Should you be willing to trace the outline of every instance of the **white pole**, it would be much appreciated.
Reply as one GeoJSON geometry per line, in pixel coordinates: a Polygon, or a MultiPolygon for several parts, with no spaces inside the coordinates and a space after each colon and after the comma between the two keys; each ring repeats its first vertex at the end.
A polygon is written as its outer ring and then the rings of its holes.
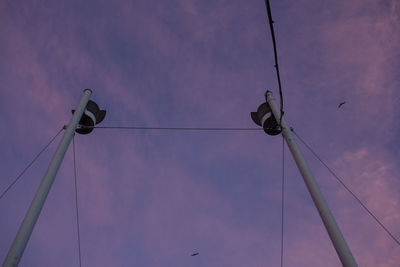
{"type": "Polygon", "coordinates": [[[20,260],[33,230],[35,224],[39,216],[50,189],[72,138],[79,122],[85,109],[92,91],[89,89],[85,89],[82,97],[67,127],[63,137],[59,144],[57,149],[42,180],[40,185],[32,202],[18,231],[18,232],[3,263],[3,267],[18,266],[20,260]]]}
{"type": "Polygon", "coordinates": [[[358,266],[331,212],[305,160],[294,139],[290,128],[287,124],[284,118],[280,116],[280,111],[276,104],[271,92],[267,91],[265,97],[275,117],[279,124],[279,118],[281,118],[282,133],[285,139],[297,165],[310,194],[318,211],[328,233],[343,266],[348,267],[354,267],[358,266]]]}

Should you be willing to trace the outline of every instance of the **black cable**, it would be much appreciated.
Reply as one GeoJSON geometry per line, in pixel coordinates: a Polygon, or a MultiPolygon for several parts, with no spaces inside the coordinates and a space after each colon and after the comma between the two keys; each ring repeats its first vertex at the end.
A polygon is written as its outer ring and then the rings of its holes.
{"type": "Polygon", "coordinates": [[[340,183],[358,202],[369,214],[384,230],[400,247],[400,242],[379,220],[366,206],[344,183],[341,178],[340,179],[333,170],[327,166],[327,164],[312,150],[310,146],[306,144],[304,140],[292,129],[292,131],[296,136],[310,151],[328,170],[340,183]]]}
{"type": "Polygon", "coordinates": [[[73,138],[73,159],[74,175],[75,193],[75,197],[76,215],[77,229],[78,243],[79,261],[79,266],[81,267],[81,247],[80,234],[79,217],[78,200],[78,196],[77,177],[76,165],[75,146],[75,135],[73,138]]]}
{"type": "Polygon", "coordinates": [[[23,170],[14,180],[4,191],[0,196],[0,200],[11,188],[23,175],[32,165],[40,156],[48,147],[57,137],[62,131],[65,128],[63,128],[59,130],[59,131],[45,146],[34,158],[23,170]]]}
{"type": "Polygon", "coordinates": [[[281,120],[284,113],[283,110],[283,99],[282,88],[281,83],[279,70],[278,59],[276,41],[275,37],[273,24],[274,22],[272,19],[271,9],[269,0],[265,0],[265,3],[267,11],[268,18],[270,29],[271,36],[273,44],[274,55],[275,61],[275,67],[277,76],[278,84],[280,99],[280,109],[281,113],[279,122],[281,120]]]}
{"type": "Polygon", "coordinates": [[[261,128],[235,128],[213,127],[203,127],[205,128],[199,127],[152,127],[130,126],[98,126],[90,127],[86,126],[82,126],[80,127],[89,128],[93,128],[114,129],[122,129],[143,130],[173,130],[194,131],[247,131],[260,130],[264,130],[261,128]]]}
{"type": "Polygon", "coordinates": [[[284,147],[285,141],[283,135],[282,136],[282,180],[281,199],[281,267],[283,267],[284,243],[284,206],[285,202],[284,193],[284,188],[285,182],[284,184],[285,178],[284,174],[285,164],[285,160],[284,147]]]}

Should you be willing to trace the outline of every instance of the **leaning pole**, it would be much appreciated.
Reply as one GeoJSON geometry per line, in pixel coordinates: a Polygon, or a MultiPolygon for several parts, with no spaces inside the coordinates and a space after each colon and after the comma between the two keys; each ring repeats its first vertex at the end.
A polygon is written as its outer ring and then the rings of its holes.
{"type": "Polygon", "coordinates": [[[13,242],[3,263],[3,267],[18,266],[19,262],[26,247],[28,241],[42,209],[45,201],[61,164],[67,149],[73,137],[75,131],[85,111],[86,106],[92,93],[91,89],[85,89],[82,97],[68,125],[67,126],[63,137],[59,144],[55,153],[44,176],[32,202],[28,210],[13,242]]]}
{"type": "Polygon", "coordinates": [[[341,262],[344,267],[356,267],[358,266],[340,230],[322,194],[293,136],[290,128],[281,114],[281,112],[276,104],[271,91],[267,91],[265,95],[266,99],[266,103],[264,103],[258,108],[257,112],[252,112],[251,117],[255,123],[263,127],[265,132],[270,135],[276,135],[282,133],[306,185],[309,192],[318,211],[341,262]]]}

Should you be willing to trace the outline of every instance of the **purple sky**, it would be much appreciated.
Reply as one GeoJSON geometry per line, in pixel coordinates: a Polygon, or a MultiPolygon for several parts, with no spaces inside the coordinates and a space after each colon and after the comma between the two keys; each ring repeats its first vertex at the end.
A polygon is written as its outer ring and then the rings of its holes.
{"type": "MultiPolygon", "coordinates": [[[[218,127],[254,127],[249,115],[263,102],[265,89],[272,90],[278,98],[272,47],[263,0],[202,1],[198,0],[78,1],[6,1],[0,1],[0,106],[1,168],[0,191],[4,189],[69,119],[85,88],[93,89],[92,99],[108,112],[102,126],[218,127]]],[[[266,136],[262,131],[242,132],[187,132],[96,129],[88,136],[76,136],[80,210],[82,265],[89,266],[197,267],[202,266],[279,266],[280,260],[281,136],[266,136]],[[201,252],[196,258],[189,255],[196,251],[201,252]]],[[[287,121],[342,178],[396,237],[400,239],[400,144],[400,3],[395,0],[285,1],[271,1],[276,34],[287,121]],[[337,105],[343,101],[347,103],[338,110],[337,105]]],[[[69,148],[19,266],[78,266],[78,258],[74,195],[72,149],[69,148]]],[[[311,154],[300,145],[359,266],[399,266],[400,249],[311,154]]],[[[339,260],[293,160],[286,149],[286,196],[284,266],[340,266],[339,260]]],[[[58,139],[0,202],[0,257],[3,261],[60,138],[58,139]]]]}

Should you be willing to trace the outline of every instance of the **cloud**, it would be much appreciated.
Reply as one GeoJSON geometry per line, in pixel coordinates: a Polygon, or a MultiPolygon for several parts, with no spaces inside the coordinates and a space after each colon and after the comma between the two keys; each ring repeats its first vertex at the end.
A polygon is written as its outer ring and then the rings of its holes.
{"type": "MultiPolygon", "coordinates": [[[[16,161],[20,154],[30,154],[40,141],[55,134],[54,129],[66,123],[84,88],[89,86],[94,90],[93,99],[108,111],[104,125],[232,127],[253,127],[248,112],[254,111],[263,100],[264,90],[276,88],[270,39],[266,39],[266,15],[263,3],[178,1],[168,2],[68,2],[43,5],[36,0],[22,6],[6,4],[0,20],[6,21],[7,39],[1,46],[3,76],[1,95],[1,109],[5,115],[2,125],[2,149],[16,161]]],[[[90,136],[76,136],[80,196],[83,263],[89,266],[167,266],[258,266],[279,264],[280,217],[280,138],[268,137],[262,132],[173,132],[96,129],[90,136]],[[188,256],[197,248],[200,253],[199,257],[188,256]]],[[[397,119],[397,59],[399,55],[399,6],[395,1],[367,3],[356,0],[330,3],[303,1],[273,4],[287,119],[317,147],[361,197],[394,232],[399,218],[399,203],[396,160],[390,158],[385,140],[395,139],[390,127],[397,119]],[[342,100],[348,101],[339,111],[336,106],[342,100]]],[[[70,154],[63,165],[67,171],[60,171],[36,234],[31,241],[26,264],[57,265],[67,256],[66,267],[76,261],[76,235],[73,223],[73,188],[71,183],[70,154]],[[47,250],[54,252],[48,262],[43,256],[47,250]]],[[[285,262],[292,266],[336,266],[339,262],[301,179],[288,181],[285,262]]],[[[323,190],[328,188],[327,198],[361,266],[375,266],[398,263],[398,250],[340,187],[317,176],[323,190]]],[[[288,163],[287,175],[297,177],[297,169],[288,163]]],[[[14,219],[14,212],[5,205],[3,210],[14,219]]],[[[5,232],[15,226],[4,225],[5,232]]],[[[33,187],[30,182],[21,192],[33,187]]]]}
{"type": "MultiPolygon", "coordinates": [[[[389,158],[380,154],[370,152],[367,148],[363,148],[357,151],[347,151],[333,163],[339,174],[347,185],[361,200],[368,208],[389,230],[395,237],[399,238],[400,234],[397,228],[398,223],[400,219],[400,196],[398,192],[399,183],[394,174],[398,172],[398,166],[389,158]]],[[[379,264],[399,261],[400,259],[395,252],[399,250],[398,246],[376,222],[358,205],[345,206],[344,199],[348,199],[348,193],[343,189],[337,191],[338,199],[343,199],[342,204],[343,208],[339,216],[348,216],[352,214],[351,224],[345,226],[353,232],[352,236],[360,242],[353,242],[354,252],[360,264],[367,266],[387,266],[379,264]],[[376,253],[373,258],[368,256],[372,248],[376,253]],[[368,249],[362,245],[360,245],[366,243],[370,243],[368,249]],[[369,233],[367,235],[360,233],[369,233]]],[[[352,200],[354,204],[357,201],[352,200]]]]}

